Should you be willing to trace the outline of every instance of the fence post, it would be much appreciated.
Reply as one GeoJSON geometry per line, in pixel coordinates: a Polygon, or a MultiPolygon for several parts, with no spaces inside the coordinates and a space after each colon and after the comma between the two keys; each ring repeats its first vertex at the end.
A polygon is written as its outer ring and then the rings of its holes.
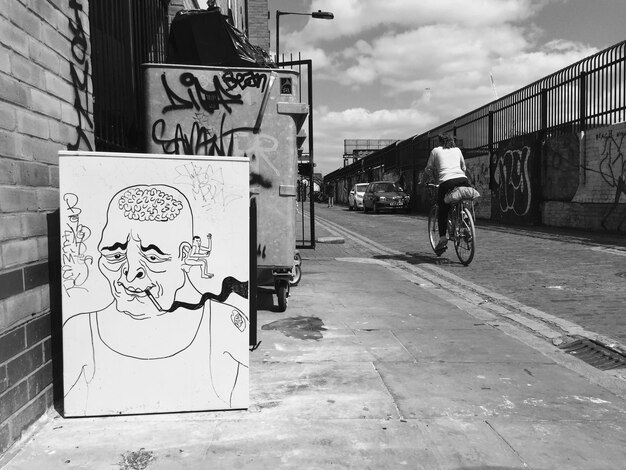
{"type": "MultiPolygon", "coordinates": [[[[584,135],[586,128],[586,109],[587,93],[586,89],[587,79],[586,81],[587,71],[581,71],[579,77],[579,132],[584,135]]],[[[586,135],[581,141],[582,149],[582,160],[581,164],[582,170],[582,183],[586,185],[586,164],[587,166],[586,157],[586,135]]]]}
{"type": "Polygon", "coordinates": [[[540,117],[540,131],[543,137],[545,137],[547,133],[548,123],[548,91],[546,88],[542,88],[540,94],[541,92],[540,117]]]}
{"type": "Polygon", "coordinates": [[[494,179],[493,175],[495,170],[494,147],[494,113],[491,108],[488,113],[488,147],[490,167],[489,168],[489,189],[492,190],[494,189],[493,185],[494,179]]]}
{"type": "Polygon", "coordinates": [[[586,127],[586,100],[587,98],[586,85],[587,79],[586,81],[587,71],[581,71],[579,77],[579,131],[585,131],[586,127]]]}
{"type": "Polygon", "coordinates": [[[257,301],[257,283],[258,279],[257,268],[257,212],[256,197],[250,197],[250,241],[249,280],[249,314],[250,316],[249,345],[254,348],[257,346],[257,310],[258,306],[257,301]]]}

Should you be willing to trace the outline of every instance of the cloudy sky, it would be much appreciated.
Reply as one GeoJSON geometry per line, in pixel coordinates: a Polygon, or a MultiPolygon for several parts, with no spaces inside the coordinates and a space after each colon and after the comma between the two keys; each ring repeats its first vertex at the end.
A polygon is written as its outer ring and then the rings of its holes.
{"type": "Polygon", "coordinates": [[[425,131],[509,93],[598,51],[625,40],[626,0],[269,0],[272,55],[275,48],[275,11],[300,12],[327,11],[334,12],[335,20],[313,19],[307,16],[280,16],[280,52],[312,59],[314,75],[314,157],[317,165],[315,171],[327,174],[343,165],[343,140],[359,138],[403,139],[425,131]]]}

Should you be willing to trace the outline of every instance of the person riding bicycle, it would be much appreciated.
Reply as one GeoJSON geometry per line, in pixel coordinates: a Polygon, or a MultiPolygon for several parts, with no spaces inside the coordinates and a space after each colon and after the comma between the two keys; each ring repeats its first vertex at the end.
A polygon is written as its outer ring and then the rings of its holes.
{"type": "Polygon", "coordinates": [[[430,176],[439,185],[437,198],[438,208],[438,225],[440,238],[434,252],[439,256],[447,249],[447,222],[450,205],[444,202],[444,198],[447,193],[455,187],[464,186],[470,186],[468,179],[465,174],[466,168],[465,161],[461,151],[455,144],[453,136],[446,134],[438,136],[440,145],[431,151],[425,170],[425,175],[430,176]]]}

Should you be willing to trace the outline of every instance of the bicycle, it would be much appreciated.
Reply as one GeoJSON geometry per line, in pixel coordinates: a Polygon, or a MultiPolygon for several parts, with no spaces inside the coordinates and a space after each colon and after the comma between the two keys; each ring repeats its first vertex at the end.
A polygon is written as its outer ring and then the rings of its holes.
{"type": "MultiPolygon", "coordinates": [[[[447,232],[448,240],[453,241],[456,253],[461,263],[466,266],[470,264],[474,257],[476,248],[475,218],[474,203],[474,199],[463,199],[458,202],[451,203],[449,212],[447,232]]],[[[427,184],[430,193],[430,197],[434,202],[429,212],[428,223],[429,241],[434,252],[439,240],[438,213],[437,195],[438,185],[432,184],[427,184]]]]}

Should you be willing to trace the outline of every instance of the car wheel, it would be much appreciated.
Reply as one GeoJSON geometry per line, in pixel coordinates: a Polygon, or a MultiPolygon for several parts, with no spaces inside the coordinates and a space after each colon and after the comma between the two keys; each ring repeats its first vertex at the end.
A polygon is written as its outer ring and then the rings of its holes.
{"type": "Polygon", "coordinates": [[[373,208],[374,213],[378,214],[380,209],[379,208],[378,204],[374,203],[373,208]]]}
{"type": "Polygon", "coordinates": [[[351,211],[353,210],[353,206],[349,204],[348,210],[351,211]]]}
{"type": "Polygon", "coordinates": [[[366,203],[364,202],[363,208],[363,212],[366,213],[368,212],[368,208],[366,203]]]}

